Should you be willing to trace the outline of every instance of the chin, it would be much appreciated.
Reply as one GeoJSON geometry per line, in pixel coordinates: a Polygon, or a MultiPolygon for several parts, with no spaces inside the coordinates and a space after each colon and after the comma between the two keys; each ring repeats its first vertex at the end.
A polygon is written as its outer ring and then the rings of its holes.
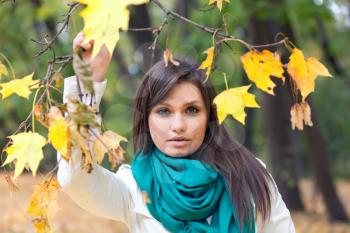
{"type": "Polygon", "coordinates": [[[189,149],[184,148],[184,149],[169,148],[167,149],[166,149],[164,153],[169,156],[174,157],[185,157],[189,155],[190,154],[189,149]]]}

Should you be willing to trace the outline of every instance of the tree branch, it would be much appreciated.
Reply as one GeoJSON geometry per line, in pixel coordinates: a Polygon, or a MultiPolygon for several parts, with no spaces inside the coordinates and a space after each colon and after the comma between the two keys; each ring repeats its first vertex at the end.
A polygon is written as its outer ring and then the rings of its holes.
{"type": "Polygon", "coordinates": [[[49,49],[58,37],[68,25],[69,22],[72,14],[77,7],[81,4],[77,3],[71,3],[67,5],[71,6],[70,7],[67,13],[63,22],[63,24],[59,30],[49,42],[45,41],[46,42],[39,42],[33,39],[31,40],[33,41],[40,44],[46,45],[46,47],[37,53],[34,57],[38,57],[49,49]]]}
{"type": "Polygon", "coordinates": [[[193,21],[185,17],[184,17],[177,13],[168,9],[157,0],[149,0],[158,6],[167,16],[169,15],[173,16],[173,18],[177,19],[194,26],[204,31],[209,33],[215,37],[217,37],[222,40],[219,41],[221,42],[234,41],[238,42],[242,44],[250,50],[256,48],[266,47],[275,46],[281,44],[283,44],[286,39],[286,38],[281,40],[281,41],[271,44],[263,45],[252,45],[234,36],[225,34],[221,32],[219,28],[214,28],[203,25],[193,21]]]}

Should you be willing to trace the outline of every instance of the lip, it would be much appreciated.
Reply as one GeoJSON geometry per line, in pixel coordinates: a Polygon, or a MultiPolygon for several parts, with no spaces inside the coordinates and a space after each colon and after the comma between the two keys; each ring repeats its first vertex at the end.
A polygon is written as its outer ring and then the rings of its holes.
{"type": "Polygon", "coordinates": [[[173,137],[175,138],[170,138],[172,139],[168,140],[168,144],[169,143],[173,146],[177,146],[179,147],[187,145],[187,144],[191,141],[186,138],[182,137],[173,137]]]}
{"type": "Polygon", "coordinates": [[[190,140],[184,137],[174,137],[168,140],[169,141],[188,141],[190,140]]]}
{"type": "Polygon", "coordinates": [[[187,140],[177,141],[173,140],[169,140],[168,143],[169,143],[173,146],[179,147],[189,145],[187,144],[191,141],[187,140]]]}

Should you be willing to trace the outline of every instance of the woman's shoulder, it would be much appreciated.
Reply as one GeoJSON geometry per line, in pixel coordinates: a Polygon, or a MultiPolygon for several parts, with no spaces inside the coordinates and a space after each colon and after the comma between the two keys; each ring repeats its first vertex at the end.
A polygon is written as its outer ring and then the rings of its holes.
{"type": "Polygon", "coordinates": [[[116,172],[125,171],[130,171],[131,173],[131,165],[129,164],[121,164],[119,167],[118,171],[116,172]]]}
{"type": "Polygon", "coordinates": [[[144,196],[137,183],[133,176],[132,172],[131,165],[127,164],[122,164],[118,169],[117,173],[116,173],[119,178],[124,182],[129,189],[131,194],[134,206],[133,205],[133,210],[136,214],[140,214],[148,217],[153,218],[149,212],[145,204],[144,197],[144,196]]]}
{"type": "Polygon", "coordinates": [[[123,164],[121,165],[120,165],[116,173],[116,175],[128,184],[128,185],[134,183],[136,184],[136,182],[133,177],[131,167],[131,165],[127,164],[123,164]]]}
{"type": "Polygon", "coordinates": [[[127,164],[121,164],[116,173],[117,177],[123,181],[130,191],[131,195],[136,202],[137,202],[136,199],[140,199],[139,198],[141,191],[139,188],[137,183],[132,173],[131,165],[127,164]]]}
{"type": "Polygon", "coordinates": [[[131,168],[131,165],[127,164],[123,164],[121,165],[120,165],[116,173],[116,175],[125,185],[129,190],[131,195],[134,202],[134,203],[137,202],[137,197],[138,189],[136,181],[133,176],[131,168]]]}

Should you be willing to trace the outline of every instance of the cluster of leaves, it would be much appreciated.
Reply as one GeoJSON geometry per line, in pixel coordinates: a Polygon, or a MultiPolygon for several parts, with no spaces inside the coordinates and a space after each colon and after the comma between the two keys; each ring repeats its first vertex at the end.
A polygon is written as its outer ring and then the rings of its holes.
{"type": "MultiPolygon", "coordinates": [[[[23,132],[9,136],[11,143],[4,151],[8,154],[3,166],[15,161],[15,169],[13,178],[16,179],[23,171],[25,167],[32,171],[33,176],[35,176],[40,162],[44,157],[43,148],[48,142],[58,151],[65,160],[69,161],[73,147],[79,147],[83,153],[84,162],[82,167],[90,172],[93,167],[93,157],[92,152],[94,155],[97,163],[101,164],[105,154],[108,154],[108,158],[113,167],[124,160],[124,151],[119,145],[121,141],[127,141],[127,139],[111,131],[101,132],[99,125],[96,121],[96,111],[90,106],[84,104],[76,99],[70,99],[67,104],[59,106],[52,106],[48,109],[44,104],[35,104],[35,99],[34,97],[33,117],[45,127],[48,129],[47,139],[34,130],[34,123],[32,126],[33,130],[28,132],[23,132]],[[95,129],[95,137],[91,137],[89,131],[95,129]],[[89,149],[89,144],[93,145],[93,152],[89,149]],[[64,117],[62,111],[67,115],[64,117]]],[[[49,180],[45,180],[43,184],[34,187],[34,193],[31,199],[28,211],[36,218],[32,221],[39,232],[49,232],[51,220],[53,213],[53,205],[50,200],[54,201],[56,199],[50,197],[60,188],[56,180],[51,177],[49,180]]],[[[38,81],[32,80],[32,74],[22,79],[15,79],[5,83],[0,83],[3,99],[13,94],[16,94],[27,99],[32,90],[39,87],[38,81]]],[[[1,75],[8,75],[6,67],[1,63],[1,75]]],[[[9,184],[13,182],[9,179],[9,184]]]]}
{"type": "MultiPolygon", "coordinates": [[[[332,77],[325,66],[315,58],[311,57],[305,60],[302,51],[295,47],[291,51],[288,64],[282,64],[280,56],[277,52],[273,53],[266,49],[261,52],[257,50],[253,49],[241,56],[241,61],[248,78],[261,90],[269,94],[274,95],[274,89],[276,85],[271,79],[272,76],[280,79],[285,83],[284,71],[285,73],[285,67],[294,84],[295,92],[299,91],[302,97],[301,103],[295,103],[291,109],[291,119],[292,129],[297,129],[302,130],[304,125],[312,126],[311,115],[311,111],[306,99],[309,94],[314,91],[316,76],[332,77]]],[[[227,89],[218,95],[213,101],[217,105],[218,117],[221,124],[229,113],[238,121],[244,124],[246,115],[244,111],[244,107],[258,108],[260,107],[256,101],[253,94],[248,93],[248,90],[251,85],[228,89],[226,84],[227,89]]],[[[213,66],[215,54],[215,48],[214,46],[207,49],[205,52],[207,56],[206,60],[201,63],[200,69],[206,69],[206,74],[209,78],[213,66]]]]}
{"type": "MultiPolygon", "coordinates": [[[[70,161],[72,150],[80,149],[83,156],[82,168],[89,172],[93,169],[94,161],[101,164],[106,154],[113,167],[124,160],[124,151],[120,146],[120,141],[127,141],[127,139],[112,131],[102,131],[96,117],[98,113],[91,105],[86,105],[79,99],[70,99],[65,105],[51,104],[47,105],[37,100],[37,96],[40,90],[45,85],[39,80],[33,80],[33,73],[21,79],[16,79],[13,72],[13,80],[0,83],[0,91],[3,100],[14,94],[28,99],[31,92],[36,89],[36,93],[33,101],[32,120],[32,131],[19,133],[9,136],[11,144],[3,150],[8,154],[4,165],[14,162],[15,166],[14,178],[16,179],[26,168],[31,170],[35,176],[39,165],[44,156],[43,147],[49,143],[61,154],[64,160],[70,161]],[[46,138],[35,131],[34,124],[35,119],[48,129],[48,134],[46,138]]],[[[331,76],[325,67],[316,59],[311,57],[305,60],[303,53],[295,47],[290,49],[291,53],[288,64],[282,64],[278,52],[273,53],[267,50],[259,51],[239,39],[231,38],[226,38],[220,42],[237,41],[248,47],[249,52],[241,56],[241,61],[249,79],[260,89],[268,94],[275,95],[273,90],[276,85],[271,79],[272,76],[285,81],[284,72],[288,72],[294,85],[295,91],[300,92],[303,100],[299,103],[295,103],[291,110],[291,119],[293,128],[303,129],[304,124],[311,126],[311,110],[305,99],[314,89],[316,76],[331,76]]],[[[76,0],[87,7],[80,12],[85,24],[83,31],[85,35],[85,43],[94,40],[94,48],[92,54],[92,58],[96,56],[104,44],[107,48],[111,55],[119,39],[119,29],[128,30],[129,12],[126,6],[147,3],[149,0],[127,0],[123,1],[103,0],[99,1],[89,0],[76,0]]],[[[51,177],[35,187],[28,210],[34,217],[33,223],[38,232],[52,232],[51,221],[54,213],[57,209],[57,193],[60,189],[57,180],[51,177]]],[[[225,73],[226,90],[218,94],[214,100],[216,106],[220,125],[229,114],[244,125],[246,116],[245,108],[259,108],[254,95],[248,92],[250,85],[228,88],[225,73]]],[[[76,75],[93,95],[91,71],[88,63],[80,58],[77,51],[73,56],[73,65],[76,75]]],[[[204,52],[208,55],[199,68],[206,70],[206,75],[208,79],[213,71],[216,54],[219,53],[217,43],[204,52]]],[[[164,53],[165,64],[180,65],[173,57],[170,49],[166,49],[164,53]]],[[[229,2],[229,0],[209,0],[209,5],[216,4],[221,13],[223,2],[229,2]]],[[[9,76],[8,70],[4,64],[0,63],[0,79],[4,76],[9,76]]],[[[282,43],[288,43],[285,39],[282,43]]],[[[12,184],[11,178],[8,183],[12,184]]]]}
{"type": "Polygon", "coordinates": [[[56,178],[52,177],[52,179],[48,180],[44,180],[41,184],[35,185],[33,188],[34,190],[31,196],[29,206],[27,210],[30,214],[34,217],[32,221],[38,233],[45,233],[52,232],[52,221],[54,214],[58,211],[59,207],[58,200],[58,193],[60,189],[60,186],[56,178]]]}

